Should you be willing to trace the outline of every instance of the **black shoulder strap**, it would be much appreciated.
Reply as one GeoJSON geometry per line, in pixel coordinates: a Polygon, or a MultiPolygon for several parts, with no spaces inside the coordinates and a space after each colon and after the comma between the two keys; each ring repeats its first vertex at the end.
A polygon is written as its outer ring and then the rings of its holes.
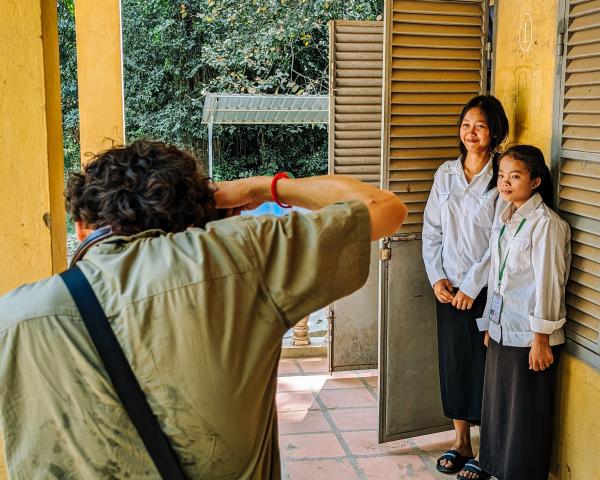
{"type": "Polygon", "coordinates": [[[101,358],[118,395],[122,403],[144,444],[162,478],[170,480],[181,480],[185,478],[182,469],[172,448],[149,405],[100,304],[88,281],[76,265],[60,274],[79,310],[97,351],[101,358]]]}

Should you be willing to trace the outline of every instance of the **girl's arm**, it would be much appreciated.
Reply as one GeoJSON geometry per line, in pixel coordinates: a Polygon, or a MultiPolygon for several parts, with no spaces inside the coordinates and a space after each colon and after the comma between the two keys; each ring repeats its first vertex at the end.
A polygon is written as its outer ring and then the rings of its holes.
{"type": "Polygon", "coordinates": [[[529,315],[530,329],[535,334],[529,357],[530,363],[530,369],[537,371],[547,368],[554,362],[549,344],[549,335],[564,325],[566,319],[562,314],[565,286],[569,266],[570,248],[570,232],[568,226],[558,219],[551,218],[537,224],[532,231],[531,261],[535,282],[535,305],[533,311],[529,315]]]}
{"type": "Polygon", "coordinates": [[[422,235],[422,254],[428,278],[440,302],[447,303],[452,301],[453,297],[451,290],[452,287],[446,277],[442,264],[442,245],[443,237],[439,196],[438,172],[436,172],[433,185],[425,208],[424,215],[422,235]]]}

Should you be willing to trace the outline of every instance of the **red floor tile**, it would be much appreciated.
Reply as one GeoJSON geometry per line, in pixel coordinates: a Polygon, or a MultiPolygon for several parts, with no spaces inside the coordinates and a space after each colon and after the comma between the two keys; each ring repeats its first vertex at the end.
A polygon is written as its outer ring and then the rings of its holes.
{"type": "Polygon", "coordinates": [[[293,410],[291,411],[281,411],[278,413],[279,421],[279,431],[280,435],[300,433],[330,432],[331,428],[321,411],[301,410],[293,410]]]}
{"type": "Polygon", "coordinates": [[[376,406],[377,402],[371,393],[364,387],[360,388],[355,388],[331,390],[321,390],[318,395],[327,408],[361,407],[376,406]]]}
{"type": "Polygon", "coordinates": [[[416,455],[390,455],[386,456],[381,456],[357,459],[358,464],[366,476],[370,480],[402,480],[406,479],[415,480],[435,480],[436,477],[429,471],[423,461],[416,455]]]}
{"type": "Polygon", "coordinates": [[[287,469],[290,480],[353,480],[357,479],[354,469],[347,459],[332,459],[330,460],[317,460],[291,461],[287,463],[287,469]]]}
{"type": "Polygon", "coordinates": [[[367,431],[343,432],[341,434],[353,455],[371,455],[403,453],[414,453],[416,450],[412,443],[407,440],[403,440],[378,444],[378,435],[376,430],[367,431]]]}
{"type": "Polygon", "coordinates": [[[414,440],[416,446],[422,450],[427,451],[447,450],[455,440],[455,434],[453,429],[448,431],[415,437],[414,440]]]}
{"type": "Polygon", "coordinates": [[[328,363],[326,358],[299,358],[298,362],[301,368],[304,373],[329,373],[328,363]]]}
{"type": "Polygon", "coordinates": [[[378,407],[363,407],[359,408],[354,408],[332,409],[329,412],[338,430],[342,431],[355,430],[376,430],[378,426],[378,407]]]}
{"type": "Polygon", "coordinates": [[[277,393],[276,397],[277,407],[278,411],[301,410],[308,410],[309,408],[318,409],[318,404],[316,404],[315,398],[312,392],[308,391],[298,392],[285,392],[277,393]]]}
{"type": "Polygon", "coordinates": [[[280,435],[280,445],[281,455],[283,459],[290,458],[294,459],[309,458],[345,457],[345,452],[339,443],[336,437],[333,433],[315,433],[311,434],[285,435],[280,435]]]}
{"type": "Polygon", "coordinates": [[[330,377],[327,375],[291,375],[287,376],[280,376],[278,379],[278,392],[307,391],[318,391],[322,389],[326,382],[330,377]]]}
{"type": "Polygon", "coordinates": [[[364,385],[359,378],[354,377],[340,378],[328,377],[323,384],[322,389],[330,390],[331,389],[359,388],[364,387],[364,385]]]}
{"type": "Polygon", "coordinates": [[[284,375],[288,374],[301,373],[301,371],[297,363],[296,359],[281,359],[279,363],[278,375],[284,375]]]}

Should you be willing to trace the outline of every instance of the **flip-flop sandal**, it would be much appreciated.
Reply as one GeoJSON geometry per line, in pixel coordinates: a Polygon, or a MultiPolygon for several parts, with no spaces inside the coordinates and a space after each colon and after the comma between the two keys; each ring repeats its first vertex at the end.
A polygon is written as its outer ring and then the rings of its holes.
{"type": "Polygon", "coordinates": [[[472,457],[462,456],[458,451],[454,450],[449,450],[446,452],[437,459],[436,469],[442,473],[455,473],[463,468],[464,466],[472,457]],[[447,460],[452,462],[452,467],[449,468],[441,465],[441,460],[447,460]]]}
{"type": "Polygon", "coordinates": [[[462,471],[473,473],[477,475],[476,477],[470,477],[461,476],[459,472],[456,478],[459,480],[486,480],[491,478],[491,475],[481,469],[480,465],[478,461],[474,459],[469,459],[465,464],[462,469],[462,471]]]}

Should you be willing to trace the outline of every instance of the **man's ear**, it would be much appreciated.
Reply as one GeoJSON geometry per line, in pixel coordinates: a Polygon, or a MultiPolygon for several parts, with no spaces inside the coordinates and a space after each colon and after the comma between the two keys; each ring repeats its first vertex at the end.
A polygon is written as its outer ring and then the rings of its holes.
{"type": "Polygon", "coordinates": [[[75,223],[76,235],[79,241],[82,242],[91,232],[92,234],[93,229],[89,228],[84,222],[80,220],[76,220],[75,223]]]}

